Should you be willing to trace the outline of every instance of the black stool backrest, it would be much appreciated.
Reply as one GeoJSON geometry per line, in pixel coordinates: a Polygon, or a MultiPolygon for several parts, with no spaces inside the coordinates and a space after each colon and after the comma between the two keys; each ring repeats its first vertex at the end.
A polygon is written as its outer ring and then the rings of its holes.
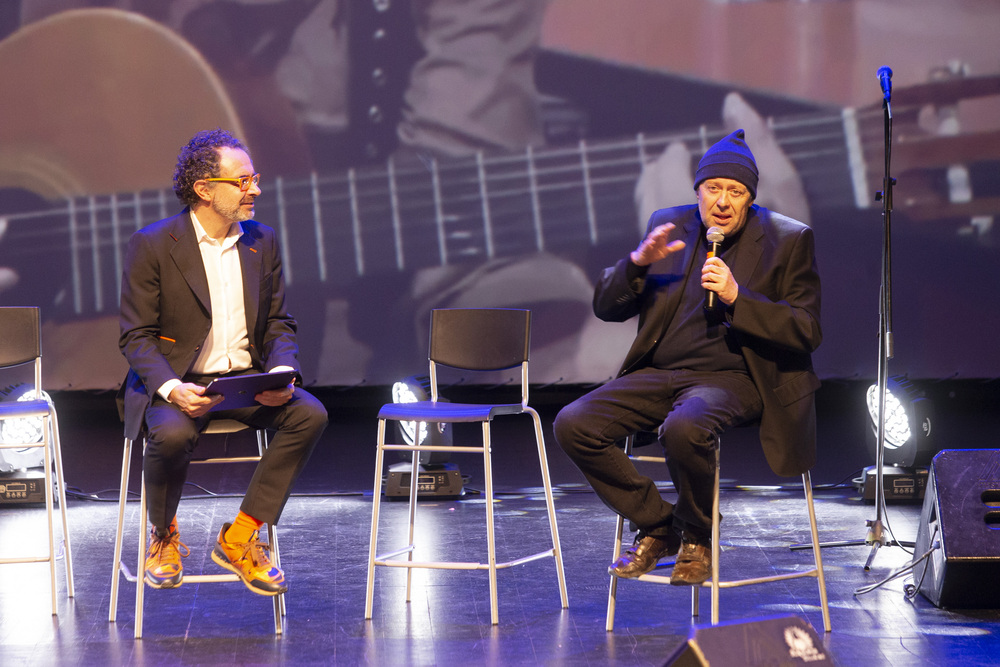
{"type": "Polygon", "coordinates": [[[436,309],[431,311],[429,357],[431,361],[447,366],[466,370],[487,371],[511,368],[528,361],[530,336],[530,311],[519,309],[484,308],[480,309],[436,309]]]}
{"type": "Polygon", "coordinates": [[[40,323],[39,307],[1,307],[0,312],[0,367],[10,367],[32,361],[41,356],[40,323]]]}

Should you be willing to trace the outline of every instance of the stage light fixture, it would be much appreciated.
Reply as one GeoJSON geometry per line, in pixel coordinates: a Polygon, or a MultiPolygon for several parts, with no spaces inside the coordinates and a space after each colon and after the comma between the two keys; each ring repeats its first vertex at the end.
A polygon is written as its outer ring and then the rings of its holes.
{"type": "MultiPolygon", "coordinates": [[[[898,466],[905,468],[919,467],[928,465],[935,452],[933,447],[934,423],[933,403],[919,392],[911,381],[903,376],[892,376],[887,381],[885,401],[885,438],[883,457],[883,465],[898,466]]],[[[879,421],[879,388],[877,384],[869,387],[867,391],[867,404],[874,436],[874,447],[877,447],[877,432],[879,421]]],[[[872,452],[877,457],[877,450],[872,452]]]]}
{"type": "MultiPolygon", "coordinates": [[[[406,445],[427,444],[431,445],[450,446],[452,442],[450,425],[445,423],[431,424],[424,422],[397,422],[398,433],[406,445]]],[[[408,403],[430,400],[430,389],[429,378],[425,376],[411,376],[394,383],[392,387],[392,398],[394,403],[408,403]]],[[[421,451],[419,455],[419,461],[422,466],[442,464],[448,461],[448,452],[421,451]]],[[[404,458],[409,459],[404,452],[404,458]]]]}
{"type": "MultiPolygon", "coordinates": [[[[0,422],[0,442],[28,444],[42,442],[44,422],[40,416],[31,418],[7,419],[0,422]]],[[[41,468],[44,463],[44,452],[38,447],[22,449],[0,449],[0,473],[31,468],[41,468]]],[[[0,401],[22,401],[35,400],[36,396],[32,387],[24,382],[0,389],[0,401]]],[[[44,400],[51,402],[49,395],[42,390],[41,395],[44,400]]]]}
{"type": "MultiPolygon", "coordinates": [[[[458,465],[449,462],[448,452],[432,451],[419,451],[418,458],[417,498],[454,498],[463,495],[464,484],[458,465]]],[[[451,446],[453,441],[450,424],[444,423],[408,422],[396,422],[396,430],[405,445],[451,446]]],[[[401,451],[401,456],[406,461],[390,465],[384,489],[387,498],[402,499],[409,496],[412,455],[401,451]]],[[[411,376],[394,383],[392,387],[392,398],[394,403],[407,403],[430,400],[430,382],[427,376],[411,376]]],[[[447,400],[439,396],[438,401],[447,400]]]]}

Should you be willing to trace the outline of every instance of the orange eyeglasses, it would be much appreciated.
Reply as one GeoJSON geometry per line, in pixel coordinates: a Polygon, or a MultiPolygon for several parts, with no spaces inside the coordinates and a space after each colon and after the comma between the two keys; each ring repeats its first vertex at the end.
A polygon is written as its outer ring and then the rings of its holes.
{"type": "Polygon", "coordinates": [[[255,187],[259,185],[260,178],[260,174],[257,173],[251,176],[245,176],[237,178],[209,178],[201,179],[207,182],[227,182],[238,186],[241,191],[247,191],[252,183],[255,187]]]}

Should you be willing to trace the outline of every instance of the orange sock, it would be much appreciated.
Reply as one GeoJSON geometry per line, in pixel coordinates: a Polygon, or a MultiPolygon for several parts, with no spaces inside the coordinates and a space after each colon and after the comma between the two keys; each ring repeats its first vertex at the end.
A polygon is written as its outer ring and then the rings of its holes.
{"type": "Polygon", "coordinates": [[[226,542],[231,543],[245,543],[249,541],[252,534],[262,526],[263,522],[259,521],[253,517],[241,511],[240,511],[226,533],[225,538],[226,542]]]}
{"type": "Polygon", "coordinates": [[[161,535],[161,530],[158,526],[153,526],[153,531],[161,537],[165,537],[169,535],[174,531],[177,530],[177,520],[175,516],[170,522],[165,531],[161,535]]]}

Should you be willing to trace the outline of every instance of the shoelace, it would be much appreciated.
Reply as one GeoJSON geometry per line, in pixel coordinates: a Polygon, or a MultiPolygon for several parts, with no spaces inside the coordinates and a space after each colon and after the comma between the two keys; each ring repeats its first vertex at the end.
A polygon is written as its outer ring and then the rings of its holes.
{"type": "Polygon", "coordinates": [[[251,563],[255,567],[259,567],[262,563],[270,565],[270,561],[266,552],[269,552],[269,545],[264,543],[259,543],[259,532],[255,531],[251,536],[249,541],[243,544],[243,551],[240,557],[240,561],[249,558],[251,563]]]}
{"type": "Polygon", "coordinates": [[[152,542],[150,549],[150,556],[157,556],[160,560],[164,560],[168,555],[170,549],[174,550],[182,557],[186,557],[190,554],[190,550],[185,543],[181,542],[177,532],[173,532],[167,536],[160,537],[153,533],[152,542]]]}

